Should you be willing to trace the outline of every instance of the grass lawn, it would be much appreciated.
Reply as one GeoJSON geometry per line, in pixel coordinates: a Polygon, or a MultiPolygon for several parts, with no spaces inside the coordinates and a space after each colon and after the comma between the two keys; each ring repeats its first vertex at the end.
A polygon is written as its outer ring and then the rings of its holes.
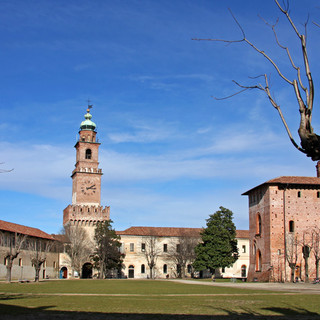
{"type": "Polygon", "coordinates": [[[167,281],[139,280],[61,280],[36,283],[12,284],[0,283],[0,319],[14,319],[23,315],[23,319],[143,319],[185,319],[189,320],[223,319],[224,315],[226,319],[275,319],[274,316],[282,316],[281,319],[298,317],[307,319],[320,317],[320,295],[304,294],[292,294],[277,292],[206,286],[199,284],[192,285],[167,281]]]}

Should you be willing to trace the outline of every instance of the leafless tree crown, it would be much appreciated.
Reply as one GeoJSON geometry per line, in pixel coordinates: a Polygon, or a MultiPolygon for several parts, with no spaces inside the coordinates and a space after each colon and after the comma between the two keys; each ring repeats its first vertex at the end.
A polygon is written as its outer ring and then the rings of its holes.
{"type": "Polygon", "coordinates": [[[242,33],[242,38],[237,40],[216,39],[212,38],[208,39],[203,39],[197,38],[192,40],[202,40],[219,42],[223,42],[228,44],[237,43],[245,43],[255,50],[259,54],[263,56],[274,68],[281,79],[287,84],[292,87],[299,109],[300,117],[300,123],[298,131],[300,139],[300,147],[294,139],[280,107],[270,89],[269,82],[269,76],[265,74],[255,77],[257,79],[263,77],[263,83],[258,83],[252,86],[246,86],[241,84],[236,81],[232,81],[240,87],[240,91],[232,95],[219,99],[224,99],[229,98],[239,93],[252,89],[257,89],[263,91],[268,98],[271,104],[278,112],[290,139],[295,148],[304,153],[315,161],[320,159],[320,137],[314,132],[311,124],[314,98],[314,85],[309,63],[306,40],[306,27],[307,23],[305,23],[305,32],[301,34],[292,19],[289,12],[289,1],[285,1],[281,5],[278,0],[273,0],[282,14],[284,14],[287,20],[299,41],[299,45],[301,48],[301,52],[303,60],[303,66],[299,66],[295,62],[288,47],[282,44],[278,38],[276,29],[277,23],[271,24],[264,21],[272,30],[278,46],[285,51],[289,62],[295,73],[295,77],[291,79],[286,75],[282,69],[269,54],[259,48],[247,38],[244,30],[231,11],[232,17],[242,33]]]}

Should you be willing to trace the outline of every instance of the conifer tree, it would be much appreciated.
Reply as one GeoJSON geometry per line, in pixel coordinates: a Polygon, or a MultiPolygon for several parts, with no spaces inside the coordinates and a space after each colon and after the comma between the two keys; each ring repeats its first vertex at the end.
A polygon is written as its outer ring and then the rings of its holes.
{"type": "Polygon", "coordinates": [[[221,206],[214,214],[210,215],[205,227],[201,233],[201,242],[195,247],[196,258],[193,264],[194,268],[198,271],[208,269],[213,273],[218,268],[230,267],[238,258],[238,252],[236,236],[236,228],[233,222],[233,212],[221,206]]]}
{"type": "Polygon", "coordinates": [[[121,245],[120,238],[112,227],[112,220],[107,220],[102,222],[98,222],[96,226],[94,239],[95,239],[97,247],[96,248],[93,257],[95,267],[100,271],[99,277],[102,278],[106,277],[114,270],[120,271],[121,269],[124,255],[122,254],[120,249],[121,245]]]}

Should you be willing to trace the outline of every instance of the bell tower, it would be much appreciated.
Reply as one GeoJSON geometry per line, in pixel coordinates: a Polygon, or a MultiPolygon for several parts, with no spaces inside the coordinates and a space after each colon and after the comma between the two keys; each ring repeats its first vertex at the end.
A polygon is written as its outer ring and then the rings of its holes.
{"type": "Polygon", "coordinates": [[[100,144],[97,139],[96,124],[91,120],[92,116],[90,112],[92,105],[88,105],[87,113],[84,115],[85,119],[80,125],[79,138],[75,145],[76,153],[76,159],[75,168],[72,173],[72,204],[65,208],[63,214],[63,225],[77,225],[87,227],[93,231],[93,228],[98,221],[102,221],[110,219],[110,207],[103,208],[100,203],[101,201],[101,181],[102,171],[99,167],[98,157],[100,144]]]}

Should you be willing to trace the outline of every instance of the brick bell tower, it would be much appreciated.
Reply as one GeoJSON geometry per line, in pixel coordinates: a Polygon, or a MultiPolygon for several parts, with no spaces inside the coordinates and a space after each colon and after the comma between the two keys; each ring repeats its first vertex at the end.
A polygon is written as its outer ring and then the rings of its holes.
{"type": "Polygon", "coordinates": [[[102,170],[98,168],[99,164],[98,159],[99,148],[100,144],[97,139],[96,124],[91,120],[92,116],[89,112],[93,105],[88,105],[87,113],[85,115],[85,120],[81,122],[79,134],[79,139],[75,145],[76,151],[76,161],[75,168],[72,173],[72,204],[65,208],[63,212],[63,226],[81,226],[86,228],[93,237],[94,228],[97,222],[110,219],[110,207],[103,208],[100,203],[101,201],[101,182],[102,170]]]}

